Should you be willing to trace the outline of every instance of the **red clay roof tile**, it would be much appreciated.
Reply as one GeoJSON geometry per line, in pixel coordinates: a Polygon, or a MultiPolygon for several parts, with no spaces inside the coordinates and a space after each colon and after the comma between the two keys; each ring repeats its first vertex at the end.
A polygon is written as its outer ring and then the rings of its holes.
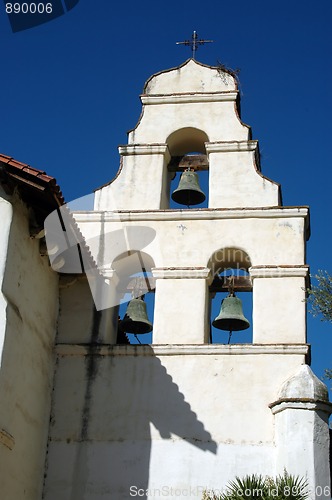
{"type": "Polygon", "coordinates": [[[16,160],[9,156],[0,153],[0,165],[2,165],[6,179],[6,183],[12,187],[17,186],[23,198],[28,204],[36,208],[40,208],[45,216],[57,207],[64,205],[65,201],[59,186],[58,186],[54,177],[47,175],[45,171],[34,168],[29,165],[16,160]]]}

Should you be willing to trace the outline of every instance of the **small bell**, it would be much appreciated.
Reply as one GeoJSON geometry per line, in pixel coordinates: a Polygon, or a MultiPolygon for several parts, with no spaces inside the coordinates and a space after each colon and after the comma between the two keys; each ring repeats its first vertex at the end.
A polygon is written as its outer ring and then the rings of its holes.
{"type": "Polygon", "coordinates": [[[121,328],[124,332],[128,333],[137,334],[143,334],[148,333],[152,331],[153,327],[152,323],[148,319],[147,312],[145,303],[141,297],[132,299],[129,303],[124,317],[121,323],[121,328]]]}
{"type": "Polygon", "coordinates": [[[203,191],[200,189],[198,177],[197,173],[189,169],[184,171],[181,175],[178,187],[179,188],[175,189],[171,196],[174,201],[180,204],[189,206],[194,205],[200,204],[204,201],[206,197],[203,191]]]}
{"type": "Polygon", "coordinates": [[[243,314],[242,303],[241,299],[232,294],[221,301],[221,310],[219,314],[212,323],[213,326],[221,330],[225,330],[230,332],[244,330],[250,327],[250,324],[243,314]]]}

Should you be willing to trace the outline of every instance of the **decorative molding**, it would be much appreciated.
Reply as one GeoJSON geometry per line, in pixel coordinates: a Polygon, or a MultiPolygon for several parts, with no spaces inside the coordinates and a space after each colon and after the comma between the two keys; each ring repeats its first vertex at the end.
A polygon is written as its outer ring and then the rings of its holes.
{"type": "Polygon", "coordinates": [[[307,278],[309,274],[309,266],[305,265],[300,265],[298,266],[252,266],[249,270],[250,277],[253,279],[256,278],[277,278],[294,277],[298,277],[307,278]]]}
{"type": "Polygon", "coordinates": [[[7,448],[11,450],[14,448],[15,444],[15,440],[13,436],[3,429],[0,429],[0,443],[7,447],[7,448]]]}
{"type": "Polygon", "coordinates": [[[99,211],[92,212],[88,211],[81,211],[73,212],[74,217],[78,223],[89,222],[111,222],[116,221],[121,222],[144,221],[172,221],[195,220],[217,220],[257,218],[261,219],[272,218],[307,218],[309,211],[309,207],[271,207],[261,208],[249,207],[247,208],[241,208],[223,209],[219,208],[193,209],[182,209],[174,210],[170,209],[162,210],[140,210],[99,211]]]}
{"type": "Polygon", "coordinates": [[[159,279],[161,278],[166,279],[207,279],[210,273],[210,269],[201,267],[187,267],[189,268],[181,267],[172,267],[168,268],[154,268],[151,270],[154,278],[159,279]]]}
{"type": "Polygon", "coordinates": [[[145,155],[158,154],[163,155],[167,154],[168,161],[170,161],[171,157],[166,143],[161,143],[157,144],[133,144],[123,145],[119,146],[118,150],[120,155],[124,156],[137,155],[145,155]]]}
{"type": "Polygon", "coordinates": [[[224,91],[226,92],[206,93],[183,93],[164,95],[141,95],[141,101],[143,105],[178,104],[189,103],[214,102],[237,101],[238,91],[224,91]]]}
{"type": "Polygon", "coordinates": [[[284,355],[307,355],[309,351],[309,345],[305,344],[195,344],[157,345],[101,345],[95,346],[67,344],[57,344],[55,347],[56,354],[60,356],[84,356],[94,354],[100,356],[164,356],[205,355],[203,356],[216,355],[273,355],[277,354],[284,355]]]}
{"type": "Polygon", "coordinates": [[[332,413],[332,403],[324,401],[309,399],[302,399],[289,399],[279,400],[275,402],[270,404],[269,406],[271,410],[274,415],[288,409],[310,410],[313,411],[321,411],[330,414],[332,413]]]}
{"type": "Polygon", "coordinates": [[[250,140],[248,141],[227,141],[206,142],[205,145],[206,151],[209,156],[210,153],[229,152],[241,152],[256,151],[258,144],[258,140],[250,140]]]}

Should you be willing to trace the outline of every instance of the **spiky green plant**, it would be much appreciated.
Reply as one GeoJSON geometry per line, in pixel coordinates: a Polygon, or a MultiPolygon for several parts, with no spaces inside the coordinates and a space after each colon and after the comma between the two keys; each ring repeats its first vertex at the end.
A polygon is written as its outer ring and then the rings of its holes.
{"type": "Polygon", "coordinates": [[[276,491],[280,495],[274,498],[277,500],[281,500],[285,498],[289,500],[305,500],[308,496],[308,482],[303,478],[297,476],[289,475],[286,470],[282,476],[280,475],[276,477],[274,482],[276,491]]]}
{"type": "Polygon", "coordinates": [[[221,495],[220,500],[250,500],[262,498],[266,499],[267,495],[266,486],[266,481],[262,476],[254,474],[250,476],[248,475],[241,479],[240,477],[236,477],[234,481],[229,482],[226,488],[226,492],[221,495]]]}
{"type": "Polygon", "coordinates": [[[306,480],[297,476],[290,475],[285,471],[283,475],[280,475],[275,478],[269,477],[265,477],[256,474],[248,475],[243,478],[237,477],[226,485],[225,491],[219,496],[213,493],[209,493],[205,492],[203,496],[203,500],[256,500],[260,499],[265,500],[306,500],[308,497],[308,484],[306,480]]]}

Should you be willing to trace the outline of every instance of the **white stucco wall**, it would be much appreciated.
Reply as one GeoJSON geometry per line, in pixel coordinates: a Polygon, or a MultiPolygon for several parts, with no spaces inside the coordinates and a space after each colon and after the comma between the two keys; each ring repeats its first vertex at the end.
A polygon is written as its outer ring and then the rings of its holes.
{"type": "MultiPolygon", "coordinates": [[[[147,212],[84,212],[76,213],[75,217],[96,260],[102,255],[103,259],[98,268],[115,268],[115,258],[122,256],[124,271],[128,270],[128,250],[140,251],[149,256],[153,266],[152,273],[156,277],[155,328],[154,343],[176,343],[180,330],[182,343],[207,343],[209,324],[208,310],[209,292],[208,287],[214,276],[230,265],[221,249],[237,248],[248,256],[247,268],[253,280],[253,322],[254,342],[261,343],[306,342],[305,292],[308,269],[305,265],[305,249],[303,244],[307,228],[308,208],[284,208],[270,209],[195,210],[147,212]],[[197,318],[188,324],[187,317],[197,318]],[[168,275],[172,271],[174,276],[168,275]]],[[[125,282],[119,271],[110,279],[125,282]]]]}
{"type": "Polygon", "coordinates": [[[240,142],[236,141],[226,142],[207,143],[206,147],[209,157],[209,208],[225,207],[229,208],[238,207],[252,207],[275,206],[280,205],[280,199],[279,186],[263,176],[259,171],[256,162],[256,155],[257,141],[240,142]]]}
{"type": "MultiPolygon", "coordinates": [[[[119,500],[130,498],[130,486],[141,488],[160,488],[165,487],[188,490],[203,487],[219,489],[236,474],[274,473],[276,464],[274,441],[274,418],[268,405],[276,398],[282,382],[303,362],[307,347],[234,345],[230,346],[95,346],[87,347],[59,345],[48,459],[47,475],[44,494],[46,500],[67,500],[115,498],[119,500]]],[[[184,496],[198,498],[193,494],[184,496]]]]}
{"type": "Polygon", "coordinates": [[[155,303],[154,311],[155,317],[153,328],[153,344],[175,344],[179,343],[188,344],[208,342],[209,336],[209,326],[208,309],[206,306],[206,300],[208,296],[208,288],[206,280],[203,278],[176,279],[161,279],[157,280],[155,303]],[[183,297],[188,297],[188,301],[183,301],[183,297]]]}
{"type": "Polygon", "coordinates": [[[237,84],[234,77],[220,68],[212,68],[194,60],[190,58],[178,67],[160,72],[150,77],[145,84],[144,89],[144,94],[149,95],[160,95],[169,94],[173,91],[188,93],[228,91],[232,91],[237,90],[237,84]]]}
{"type": "Polygon", "coordinates": [[[88,281],[84,275],[78,276],[71,276],[62,275],[60,279],[59,304],[59,309],[60,313],[58,318],[56,340],[57,344],[89,344],[90,342],[116,344],[118,324],[118,305],[98,312],[95,307],[88,281]]]}
{"type": "MultiPolygon", "coordinates": [[[[29,234],[28,211],[21,201],[14,196],[11,200],[12,206],[6,205],[7,213],[1,213],[5,229],[12,210],[13,218],[9,231],[4,231],[1,235],[3,252],[6,246],[4,236],[8,236],[6,254],[0,257],[5,260],[5,270],[1,286],[2,297],[0,314],[4,322],[0,324],[4,331],[4,343],[2,352],[0,374],[0,434],[6,439],[0,439],[0,456],[1,498],[5,500],[21,499],[34,500],[41,498],[49,419],[54,366],[53,347],[58,306],[57,297],[58,293],[57,289],[58,277],[51,269],[46,258],[42,258],[39,253],[39,241],[31,239],[29,234]]],[[[0,201],[0,208],[6,202],[0,201]]]]}
{"type": "Polygon", "coordinates": [[[156,267],[177,267],[206,266],[214,252],[224,248],[240,248],[249,255],[252,266],[265,265],[305,265],[305,255],[304,240],[306,236],[308,212],[306,207],[280,208],[271,209],[195,210],[140,211],[122,211],[118,213],[106,212],[75,212],[75,218],[94,256],[102,254],[104,259],[104,265],[110,265],[116,257],[129,250],[140,250],[151,255],[156,267]]]}
{"type": "MultiPolygon", "coordinates": [[[[238,116],[238,94],[235,79],[217,68],[209,68],[191,60],[179,67],[153,76],[147,83],[142,98],[143,109],[139,122],[129,135],[128,145],[120,147],[122,167],[114,181],[96,192],[94,211],[74,213],[76,220],[104,279],[100,290],[118,298],[125,293],[126,279],[140,270],[133,265],[144,258],[144,269],[156,279],[153,341],[151,346],[115,346],[116,310],[91,314],[91,299],[82,281],[62,289],[54,393],[44,494],[45,500],[76,500],[127,499],[140,489],[140,498],[152,497],[145,490],[160,492],[173,489],[178,497],[201,498],[204,487],[218,490],[235,477],[254,473],[272,476],[287,468],[309,478],[311,487],[320,481],[329,484],[327,447],[318,452],[320,439],[327,440],[327,422],[320,419],[318,406],[310,409],[310,416],[274,411],[280,388],[309,358],[306,331],[304,293],[309,270],[305,262],[305,242],[309,233],[308,207],[282,207],[279,186],[259,173],[258,142],[250,140],[250,131],[238,116]],[[210,304],[209,287],[214,276],[225,268],[238,266],[247,269],[253,284],[253,343],[249,345],[208,345],[210,304]],[[207,153],[209,161],[209,207],[205,209],[168,210],[170,175],[168,168],[171,158],[192,151],[207,153]],[[302,423],[304,428],[292,438],[292,449],[308,454],[292,468],[286,455],[288,430],[302,423]],[[71,317],[72,309],[78,315],[73,332],[71,317]],[[318,473],[319,462],[325,464],[318,473]],[[308,438],[314,446],[307,447],[308,438]]],[[[93,297],[99,281],[92,278],[90,282],[93,297]]]]}
{"type": "Polygon", "coordinates": [[[6,267],[8,251],[8,243],[13,214],[12,206],[0,185],[0,219],[2,222],[2,226],[0,234],[0,367],[1,365],[2,353],[5,339],[6,323],[6,316],[7,302],[2,292],[2,288],[6,267]]]}
{"type": "Polygon", "coordinates": [[[329,438],[328,418],[330,407],[326,412],[320,411],[319,406],[308,403],[300,404],[293,404],[294,408],[290,407],[275,415],[276,434],[277,438],[276,443],[278,452],[276,464],[278,473],[282,474],[285,468],[290,474],[299,475],[307,478],[310,486],[310,499],[331,499],[330,472],[329,461],[325,459],[328,454],[330,437],[329,438]]]}
{"type": "Polygon", "coordinates": [[[275,418],[276,466],[278,473],[282,474],[285,467],[290,474],[299,475],[306,478],[309,484],[309,499],[331,498],[331,494],[329,457],[330,441],[328,419],[331,412],[332,406],[328,401],[328,390],[324,383],[315,376],[309,366],[301,365],[282,385],[279,392],[277,401],[270,406],[275,418]]]}
{"type": "MultiPolygon", "coordinates": [[[[306,342],[306,286],[308,274],[308,269],[293,270],[295,275],[291,277],[287,276],[287,270],[280,270],[280,276],[259,278],[254,278],[253,283],[253,318],[254,330],[253,341],[259,343],[270,343],[274,342],[285,343],[289,342],[300,343],[306,342]]],[[[252,275],[255,275],[255,269],[252,269],[252,275]]]]}
{"type": "Polygon", "coordinates": [[[218,68],[207,67],[191,59],[179,67],[153,76],[145,85],[145,93],[141,96],[142,104],[142,112],[138,123],[128,136],[128,145],[118,148],[122,159],[119,174],[113,181],[96,191],[95,202],[95,210],[140,209],[167,209],[170,185],[167,167],[172,157],[198,151],[209,156],[209,208],[276,206],[280,203],[279,186],[259,173],[255,158],[258,141],[250,141],[250,128],[242,122],[239,115],[238,104],[239,97],[236,82],[234,77],[218,68]]]}

